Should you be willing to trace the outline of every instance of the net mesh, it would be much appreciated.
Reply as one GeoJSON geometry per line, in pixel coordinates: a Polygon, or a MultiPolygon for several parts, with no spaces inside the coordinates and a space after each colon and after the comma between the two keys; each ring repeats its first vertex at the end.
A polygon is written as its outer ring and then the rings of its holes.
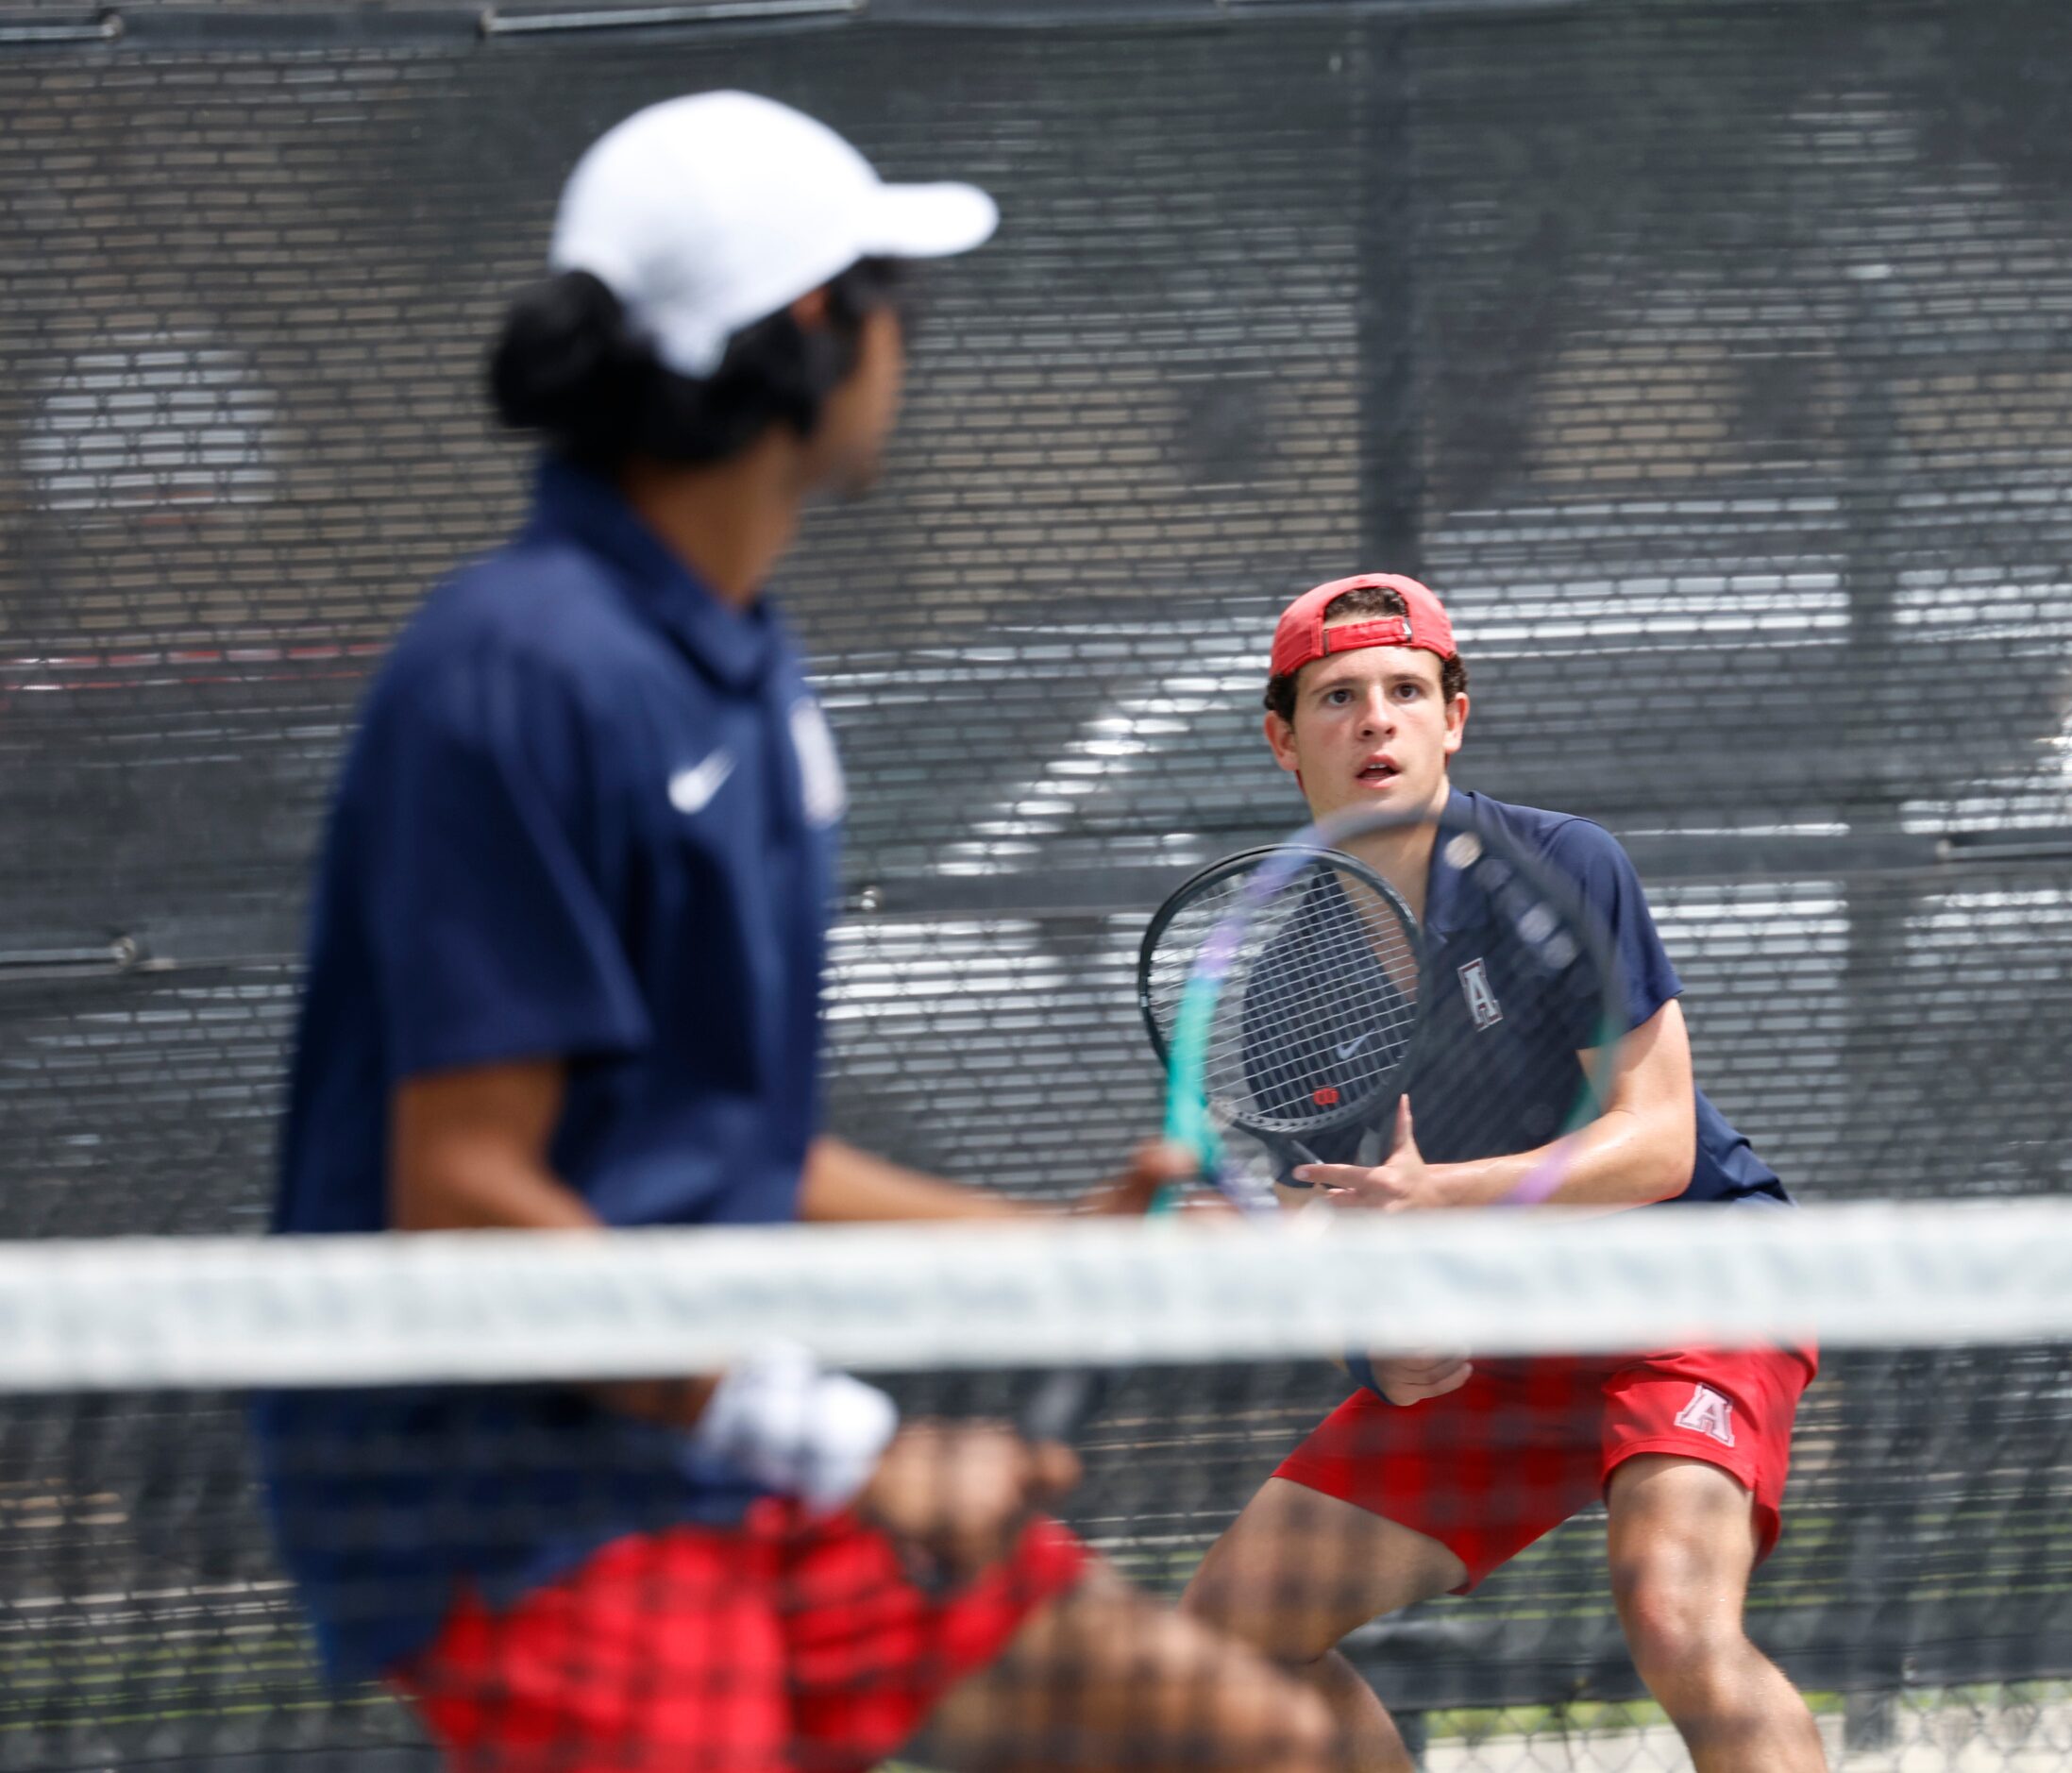
{"type": "MultiPolygon", "coordinates": [[[[1169,1599],[1277,1461],[1348,1390],[1319,1352],[1359,1343],[1384,1351],[1474,1339],[1477,1357],[1820,1337],[1824,1369],[1799,1414],[1783,1544],[1756,1581],[1750,1629],[1819,1707],[1836,1765],[1853,1768],[2060,1768],[2068,1759],[2061,1671],[2072,1647],[2072,1567],[2064,1532],[2072,1466],[2072,1224],[2056,1205],[1825,1210],[1572,1219],[1541,1213],[1383,1222],[1362,1214],[1243,1229],[1184,1224],[970,1232],[912,1230],[426,1239],[407,1253],[382,1241],[45,1244],[0,1251],[0,1415],[1,1765],[42,1769],[133,1763],[430,1767],[413,1715],[377,1686],[325,1684],[296,1597],[267,1551],[246,1413],[253,1386],[302,1382],[385,1398],[465,1375],[497,1392],[542,1374],[653,1374],[674,1350],[696,1365],[789,1330],[888,1384],[913,1416],[1011,1418],[1054,1362],[1104,1358],[1117,1373],[1061,1515],[1132,1579],[1169,1599]]],[[[1689,1764],[1642,1694],[1607,1600],[1603,1511],[1589,1507],[1468,1597],[1418,1607],[1356,1632],[1347,1653],[1425,1741],[1428,1767],[1660,1766],[1689,1764]]],[[[523,1436],[495,1444],[505,1500],[452,1530],[488,1543],[536,1528],[509,1501],[554,1449],[523,1436]]],[[[356,1442],[353,1461],[421,1469],[437,1439],[356,1442]]],[[[328,1523],[340,1545],[363,1542],[367,1522],[343,1503],[328,1523]]],[[[560,1498],[564,1521],[585,1506],[581,1485],[560,1498]]]]}
{"type": "MultiPolygon", "coordinates": [[[[2054,1],[1827,0],[1757,8],[1611,4],[1498,18],[1469,8],[1153,7],[879,0],[867,11],[649,32],[483,37],[474,8],[125,5],[118,21],[38,0],[0,22],[0,175],[16,243],[0,307],[0,820],[24,836],[0,861],[0,1234],[9,1239],[251,1231],[264,1213],[310,847],[364,675],[428,581],[518,515],[525,464],[481,419],[478,360],[505,296],[536,269],[558,181],[586,141],[637,104],[707,84],[773,92],[830,119],[896,176],[966,175],[999,194],[1008,221],[995,246],[931,279],[908,417],[880,498],[814,518],[781,589],[816,658],[853,787],[847,909],[834,944],[833,1118],[903,1159],[1033,1196],[1076,1187],[1156,1118],[1131,994],[1141,921],[1187,867],[1285,832],[1299,813],[1255,739],[1264,640],[1288,595],[1354,567],[1419,571],[1447,597],[1474,677],[1465,783],[1600,818],[1628,844],[1686,984],[1703,1082],[1803,1199],[2064,1192],[2072,988],[2064,691],[2072,15],[2054,1]]],[[[423,1765],[389,1706],[322,1698],[254,1511],[237,1401],[190,1390],[11,1399],[6,1410],[4,1765],[423,1765]]],[[[2063,1464],[2056,1342],[1954,1355],[1923,1340],[1839,1357],[1806,1407],[1796,1531],[1760,1586],[1765,1635],[1889,1765],[2060,1765],[2072,1752],[2051,1487],[2063,1464]]],[[[1630,1693],[1586,1524],[1477,1601],[1360,1640],[1377,1680],[1436,1666],[1433,1765],[1583,1757],[1597,1700],[1630,1693]]],[[[1170,1393],[1197,1402],[1162,1464],[1103,1418],[1081,1507],[1103,1544],[1199,1545],[1330,1388],[1312,1369],[1239,1362],[1170,1393]]]]}

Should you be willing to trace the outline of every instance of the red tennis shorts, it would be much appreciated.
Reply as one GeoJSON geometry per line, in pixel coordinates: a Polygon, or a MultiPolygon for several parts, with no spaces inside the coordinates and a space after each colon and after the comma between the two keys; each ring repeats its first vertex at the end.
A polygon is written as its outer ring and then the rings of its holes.
{"type": "Polygon", "coordinates": [[[969,1583],[941,1595],[917,1583],[887,1536],[848,1515],[813,1523],[795,1504],[766,1499],[737,1528],[685,1527],[612,1543],[572,1573],[499,1613],[463,1597],[431,1646],[393,1673],[458,1773],[842,1773],[873,1765],[913,1734],[946,1691],[999,1655],[1030,1613],[1081,1579],[1091,1555],[1066,1528],[1045,1518],[1031,1523],[1009,1556],[969,1583]]]}
{"type": "Polygon", "coordinates": [[[1777,1543],[1795,1406],[1818,1367],[1812,1351],[1678,1351],[1640,1358],[1559,1358],[1478,1362],[1467,1384],[1448,1394],[1399,1408],[1363,1390],[1341,1405],[1288,1457],[1275,1475],[1423,1533],[1454,1550],[1468,1569],[1464,1594],[1539,1538],[1603,1495],[1617,1466],[1637,1454],[1669,1454],[1709,1462],[1733,1475],[1752,1494],[1760,1561],[1777,1543]]]}

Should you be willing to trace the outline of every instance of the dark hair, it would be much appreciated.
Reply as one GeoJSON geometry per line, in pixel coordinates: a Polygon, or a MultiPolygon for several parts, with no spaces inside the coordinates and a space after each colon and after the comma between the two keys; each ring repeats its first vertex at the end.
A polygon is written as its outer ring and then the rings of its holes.
{"type": "Polygon", "coordinates": [[[783,423],[805,438],[815,431],[828,398],[855,367],[865,314],[895,303],[903,267],[897,261],[867,258],[832,279],[826,326],[802,328],[786,309],[734,333],[719,364],[708,378],[693,379],[667,368],[632,325],[616,295],[595,276],[579,270],[562,273],[524,292],[512,304],[489,357],[489,385],[496,412],[507,426],[539,432],[550,447],[587,467],[612,473],[635,454],[684,464],[721,461],[738,453],[773,423],[783,423]]]}
{"type": "MultiPolygon", "coordinates": [[[[1331,600],[1324,609],[1324,619],[1390,616],[1407,616],[1407,604],[1401,593],[1384,586],[1367,586],[1349,591],[1331,600]]],[[[1269,677],[1263,700],[1266,708],[1292,724],[1300,668],[1296,671],[1269,677]]],[[[1441,660],[1441,691],[1447,701],[1468,690],[1468,672],[1465,663],[1457,656],[1441,660]]]]}

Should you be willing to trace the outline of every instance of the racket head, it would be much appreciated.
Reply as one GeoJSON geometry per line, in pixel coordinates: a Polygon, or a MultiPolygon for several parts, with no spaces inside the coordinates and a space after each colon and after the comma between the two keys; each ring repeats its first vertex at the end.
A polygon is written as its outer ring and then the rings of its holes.
{"type": "Polygon", "coordinates": [[[1356,857],[1326,847],[1293,842],[1245,851],[1202,870],[1170,895],[1152,919],[1139,948],[1138,1005],[1155,1053],[1171,1069],[1191,992],[1199,1005],[1205,984],[1215,988],[1197,1059],[1202,1096],[1215,1121],[1254,1134],[1300,1140],[1317,1132],[1370,1121],[1399,1088],[1411,1054],[1423,981],[1423,950],[1416,919],[1397,888],[1356,857]]]}
{"type": "Polygon", "coordinates": [[[1265,853],[1335,852],[1383,881],[1417,875],[1425,916],[1415,931],[1418,957],[1414,1022],[1407,1037],[1379,1028],[1373,1040],[1394,1058],[1391,1077],[1296,1129],[1229,1089],[1218,1067],[1218,1043],[1242,1025],[1251,989],[1245,958],[1303,923],[1290,898],[1306,892],[1302,867],[1265,867],[1255,851],[1203,871],[1170,899],[1210,903],[1200,883],[1222,880],[1221,918],[1205,931],[1182,909],[1154,920],[1139,958],[1139,1005],[1168,1069],[1168,1134],[1216,1157],[1215,1135],[1225,1125],[1252,1131],[1270,1148],[1293,1137],[1323,1162],[1371,1164],[1392,1144],[1397,1102],[1409,1098],[1417,1145],[1428,1163],[1446,1163],[1533,1152],[1536,1159],[1506,1198],[1516,1205],[1544,1201],[1561,1185],[1575,1149],[1569,1136],[1604,1112],[1617,1086],[1623,1039],[1634,1021],[1609,930],[1583,893],[1576,857],[1542,843],[1529,844],[1457,800],[1440,812],[1412,816],[1363,812],[1324,821],[1265,853]],[[1192,948],[1184,986],[1174,997],[1171,951],[1192,948]]]}

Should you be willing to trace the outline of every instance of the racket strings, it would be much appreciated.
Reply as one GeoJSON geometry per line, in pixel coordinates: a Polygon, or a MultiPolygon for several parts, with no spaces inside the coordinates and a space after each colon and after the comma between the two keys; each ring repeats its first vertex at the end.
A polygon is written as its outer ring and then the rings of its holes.
{"type": "Polygon", "coordinates": [[[1234,875],[1209,884],[1175,911],[1157,937],[1147,967],[1147,999],[1160,1039],[1170,1051],[1173,1039],[1181,1003],[1197,960],[1210,934],[1237,909],[1245,876],[1234,875]]]}
{"type": "Polygon", "coordinates": [[[1230,970],[1210,1033],[1204,1079],[1209,1100],[1233,1119],[1272,1131],[1299,1133],[1351,1117],[1390,1085],[1407,1054],[1416,1019],[1418,957],[1414,939],[1390,903],[1325,861],[1305,869],[1254,917],[1230,970]]]}

